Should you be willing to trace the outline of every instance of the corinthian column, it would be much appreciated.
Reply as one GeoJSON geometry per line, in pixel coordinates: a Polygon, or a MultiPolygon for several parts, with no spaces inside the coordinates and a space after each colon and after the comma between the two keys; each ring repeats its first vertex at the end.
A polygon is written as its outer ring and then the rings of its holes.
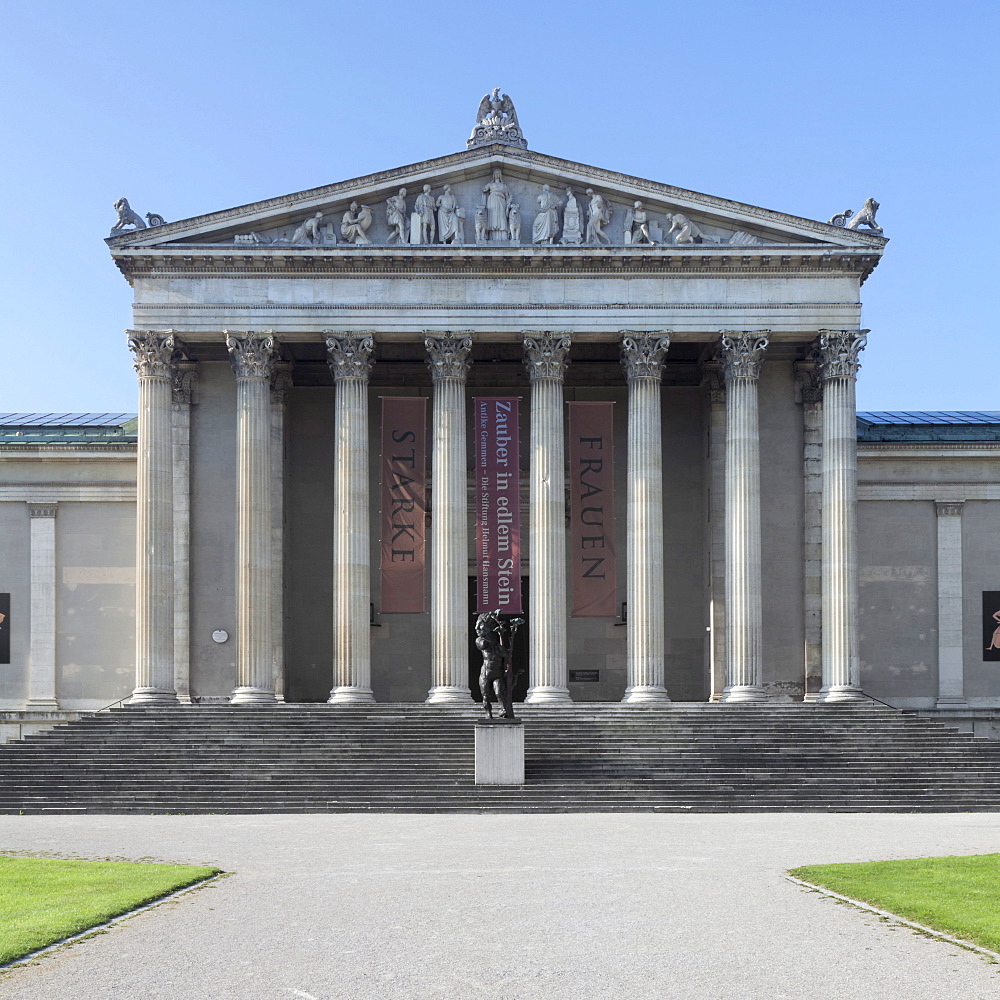
{"type": "Polygon", "coordinates": [[[171,409],[172,362],[177,348],[171,332],[135,331],[128,334],[127,344],[134,356],[133,365],[138,375],[138,411],[136,563],[136,684],[131,700],[132,704],[175,704],[173,649],[173,559],[172,514],[173,490],[171,409]]]}
{"type": "Polygon", "coordinates": [[[628,386],[627,553],[627,686],[623,701],[631,704],[670,701],[665,686],[664,658],[665,654],[661,405],[660,398],[663,363],[670,342],[669,337],[645,333],[625,333],[621,343],[621,356],[628,386]]]}
{"type": "Polygon", "coordinates": [[[292,364],[284,361],[275,361],[270,385],[271,393],[271,474],[272,576],[272,664],[275,699],[283,703],[285,687],[283,602],[284,598],[284,428],[287,399],[293,385],[292,364]]]}
{"type": "Polygon", "coordinates": [[[433,510],[431,560],[431,667],[433,683],[427,702],[469,704],[468,665],[468,626],[467,567],[468,555],[465,384],[471,361],[472,337],[449,336],[425,339],[431,378],[434,386],[432,440],[433,510]]]}
{"type": "Polygon", "coordinates": [[[191,705],[190,688],[190,448],[191,409],[195,398],[195,388],[198,378],[197,363],[189,361],[175,362],[172,377],[172,451],[173,473],[174,640],[174,686],[179,702],[191,705]]]}
{"type": "Polygon", "coordinates": [[[529,659],[530,685],[526,698],[527,703],[570,704],[566,659],[566,571],[565,472],[563,414],[563,383],[571,341],[569,337],[544,333],[524,336],[524,361],[531,384],[529,536],[531,578],[529,609],[529,659]]]}
{"type": "Polygon", "coordinates": [[[369,611],[370,601],[369,549],[367,388],[373,361],[374,340],[371,335],[326,336],[328,361],[336,386],[335,410],[334,540],[333,545],[334,597],[333,647],[334,651],[334,685],[329,699],[331,703],[372,703],[369,611]]]}
{"type": "Polygon", "coordinates": [[[855,388],[860,352],[865,347],[867,330],[849,331],[821,330],[817,349],[817,369],[823,384],[822,456],[822,685],[817,700],[823,702],[858,700],[864,697],[860,689],[857,626],[857,546],[856,511],[857,443],[855,388]]]}
{"type": "Polygon", "coordinates": [[[761,536],[758,398],[758,379],[768,341],[764,331],[726,333],[722,336],[720,358],[726,389],[726,627],[727,668],[726,683],[720,701],[730,703],[760,702],[767,699],[762,685],[761,536]]]}
{"type": "Polygon", "coordinates": [[[273,703],[272,642],[271,436],[270,387],[274,349],[274,338],[268,334],[257,336],[250,332],[241,337],[226,333],[226,344],[237,381],[238,482],[236,539],[237,545],[237,685],[231,697],[232,704],[273,703]]]}

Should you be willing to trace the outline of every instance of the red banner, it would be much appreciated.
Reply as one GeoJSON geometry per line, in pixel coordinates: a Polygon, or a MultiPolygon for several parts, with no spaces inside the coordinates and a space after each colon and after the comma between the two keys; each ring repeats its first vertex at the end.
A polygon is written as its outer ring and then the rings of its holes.
{"type": "Polygon", "coordinates": [[[522,612],[520,577],[520,523],[518,397],[475,397],[474,403],[477,584],[477,613],[499,609],[504,615],[522,612]]]}
{"type": "Polygon", "coordinates": [[[572,617],[613,617],[616,613],[616,567],[614,533],[613,402],[570,402],[569,407],[569,458],[570,466],[572,617]]]}
{"type": "Polygon", "coordinates": [[[424,612],[426,449],[426,397],[382,397],[381,493],[381,610],[383,614],[424,612]]]}

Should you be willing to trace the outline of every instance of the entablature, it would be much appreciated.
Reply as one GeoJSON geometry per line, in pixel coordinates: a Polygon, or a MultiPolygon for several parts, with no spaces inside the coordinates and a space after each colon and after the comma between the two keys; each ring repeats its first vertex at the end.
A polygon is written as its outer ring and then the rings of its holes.
{"type": "Polygon", "coordinates": [[[376,246],[284,247],[225,248],[198,245],[123,249],[115,252],[116,265],[130,281],[137,277],[198,276],[246,277],[265,274],[282,277],[334,275],[340,277],[384,275],[471,277],[516,275],[532,277],[652,273],[663,277],[714,274],[755,277],[761,274],[856,275],[862,284],[879,262],[880,256],[867,248],[848,248],[809,244],[734,248],[726,246],[673,247],[665,246],[604,247],[546,246],[380,247],[376,246]]]}

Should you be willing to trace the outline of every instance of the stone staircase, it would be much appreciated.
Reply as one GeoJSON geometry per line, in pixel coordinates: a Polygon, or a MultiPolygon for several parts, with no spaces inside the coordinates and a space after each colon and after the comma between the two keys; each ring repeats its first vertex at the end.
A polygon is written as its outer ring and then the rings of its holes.
{"type": "Polygon", "coordinates": [[[526,727],[526,784],[518,789],[474,786],[473,722],[479,712],[470,704],[468,709],[411,704],[382,704],[366,707],[331,706],[124,708],[86,717],[0,747],[0,813],[267,813],[385,811],[397,812],[762,811],[979,811],[1000,809],[1000,742],[977,740],[939,723],[868,705],[723,706],[700,704],[640,707],[593,703],[565,708],[517,707],[526,727]]]}

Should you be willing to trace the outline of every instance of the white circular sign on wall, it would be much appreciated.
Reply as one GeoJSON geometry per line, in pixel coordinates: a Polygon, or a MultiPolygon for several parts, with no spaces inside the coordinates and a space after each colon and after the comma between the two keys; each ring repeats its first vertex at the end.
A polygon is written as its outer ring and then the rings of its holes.
{"type": "Polygon", "coordinates": [[[228,632],[221,629],[213,631],[212,638],[216,643],[224,643],[228,640],[229,636],[228,632]]]}

